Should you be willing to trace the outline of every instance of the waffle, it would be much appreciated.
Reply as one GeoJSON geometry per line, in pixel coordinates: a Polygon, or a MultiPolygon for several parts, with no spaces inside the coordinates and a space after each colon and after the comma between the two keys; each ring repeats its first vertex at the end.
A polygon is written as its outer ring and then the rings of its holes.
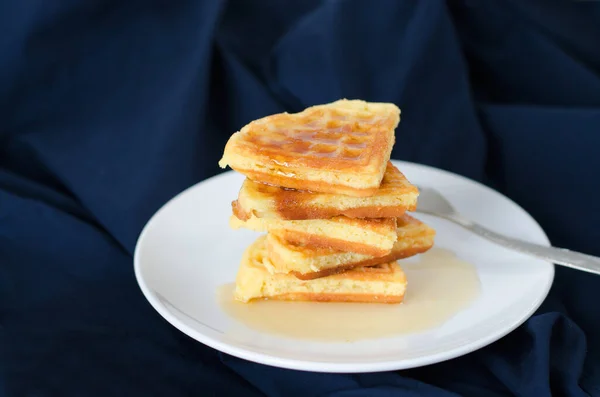
{"type": "Polygon", "coordinates": [[[434,244],[435,230],[409,215],[405,214],[397,220],[397,231],[398,239],[394,245],[392,250],[388,255],[381,257],[376,257],[348,252],[342,252],[327,248],[317,248],[287,241],[276,233],[268,233],[266,240],[266,245],[271,266],[267,266],[267,270],[272,273],[290,273],[303,280],[309,280],[327,276],[349,270],[356,267],[377,265],[383,263],[387,263],[419,254],[428,251],[434,244]]]}
{"type": "Polygon", "coordinates": [[[245,250],[236,279],[235,299],[244,302],[261,299],[300,301],[337,302],[390,303],[398,303],[402,302],[406,289],[407,282],[404,272],[396,262],[387,263],[373,267],[359,267],[346,272],[308,281],[301,280],[290,274],[272,274],[267,271],[269,261],[265,247],[266,236],[262,235],[245,250]]]}
{"type": "Polygon", "coordinates": [[[252,215],[261,218],[271,218],[287,220],[323,219],[342,215],[350,217],[363,218],[394,218],[402,216],[405,211],[415,211],[419,192],[393,164],[389,162],[380,187],[374,195],[369,197],[356,197],[323,193],[311,193],[262,184],[246,179],[241,188],[237,200],[232,203],[241,219],[248,219],[252,215]]]}
{"type": "Polygon", "coordinates": [[[275,232],[285,240],[296,243],[325,248],[332,248],[340,251],[360,253],[379,257],[389,254],[397,238],[395,218],[379,219],[360,219],[341,216],[328,219],[302,220],[282,220],[251,217],[244,221],[233,214],[230,219],[230,226],[234,229],[245,228],[260,232],[275,232]]]}
{"type": "Polygon", "coordinates": [[[223,156],[219,163],[220,168],[228,166],[254,181],[300,190],[362,197],[374,195],[380,186],[395,140],[395,131],[400,119],[400,110],[392,103],[369,103],[357,100],[340,100],[332,103],[310,107],[299,113],[291,114],[285,113],[268,116],[250,123],[231,136],[226,145],[223,156]]]}

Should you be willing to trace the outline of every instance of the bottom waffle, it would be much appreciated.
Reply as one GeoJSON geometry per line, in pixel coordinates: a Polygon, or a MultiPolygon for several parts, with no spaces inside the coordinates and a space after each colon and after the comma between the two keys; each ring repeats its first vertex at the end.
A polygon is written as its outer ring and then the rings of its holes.
{"type": "Polygon", "coordinates": [[[398,263],[392,262],[370,267],[358,267],[345,272],[312,280],[301,280],[291,274],[272,274],[267,270],[267,266],[272,266],[267,256],[266,243],[266,236],[262,235],[247,248],[244,253],[236,279],[235,299],[244,302],[261,299],[300,301],[337,302],[390,303],[399,303],[403,300],[407,283],[405,275],[398,263]]]}
{"type": "Polygon", "coordinates": [[[329,248],[321,248],[289,241],[275,232],[268,234],[266,241],[267,250],[270,261],[267,270],[272,273],[290,273],[303,280],[309,280],[327,276],[345,271],[360,266],[373,266],[383,263],[387,263],[419,254],[428,250],[434,245],[435,230],[418,220],[405,214],[397,219],[397,231],[398,238],[390,253],[382,257],[378,257],[350,252],[344,252],[329,248]]]}

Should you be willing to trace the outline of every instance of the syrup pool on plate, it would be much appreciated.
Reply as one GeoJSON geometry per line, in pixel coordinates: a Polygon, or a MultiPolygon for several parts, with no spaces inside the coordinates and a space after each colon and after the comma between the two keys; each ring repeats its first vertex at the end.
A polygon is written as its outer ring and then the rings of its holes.
{"type": "MultiPolygon", "coordinates": [[[[218,289],[220,307],[237,322],[255,330],[274,334],[284,337],[322,341],[347,342],[408,334],[425,331],[441,325],[463,309],[469,306],[480,294],[480,283],[475,267],[471,264],[461,260],[450,251],[438,248],[434,248],[426,253],[418,256],[416,261],[399,261],[408,279],[407,291],[402,304],[347,303],[295,302],[268,300],[245,303],[238,302],[233,299],[234,284],[228,284],[218,289]]],[[[239,328],[231,332],[240,332],[239,328]]]]}

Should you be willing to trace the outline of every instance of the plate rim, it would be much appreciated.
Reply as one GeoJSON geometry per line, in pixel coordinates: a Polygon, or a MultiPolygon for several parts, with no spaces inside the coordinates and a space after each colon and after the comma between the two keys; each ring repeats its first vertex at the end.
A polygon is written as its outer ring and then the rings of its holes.
{"type": "MultiPolygon", "coordinates": [[[[495,342],[512,332],[523,324],[533,315],[546,299],[554,282],[555,272],[555,264],[546,261],[549,274],[539,299],[519,319],[509,326],[467,345],[417,358],[391,360],[372,362],[363,365],[355,363],[336,363],[325,361],[321,362],[278,357],[265,353],[258,353],[234,346],[202,333],[183,323],[173,315],[166,306],[170,302],[163,302],[160,296],[147,285],[142,275],[140,253],[142,244],[155,219],[159,217],[166,208],[200,184],[226,177],[236,171],[228,170],[193,184],[172,197],[167,201],[148,219],[137,238],[133,256],[134,272],[137,284],[146,299],[157,313],[165,319],[169,324],[194,340],[218,351],[241,359],[268,366],[301,371],[339,373],[363,373],[411,369],[443,362],[474,352],[495,342]]],[[[540,236],[540,244],[550,247],[550,240],[541,226],[524,208],[502,193],[482,183],[462,175],[428,165],[408,161],[392,159],[393,164],[401,169],[407,166],[449,176],[460,179],[464,182],[474,184],[483,189],[501,196],[522,211],[537,228],[540,236]]]]}

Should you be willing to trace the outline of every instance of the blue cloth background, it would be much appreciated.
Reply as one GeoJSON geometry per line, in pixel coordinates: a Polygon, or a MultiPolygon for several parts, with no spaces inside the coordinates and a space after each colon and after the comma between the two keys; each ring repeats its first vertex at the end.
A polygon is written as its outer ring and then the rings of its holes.
{"type": "Polygon", "coordinates": [[[452,361],[408,371],[356,375],[305,373],[266,367],[218,353],[182,335],[148,306],[134,280],[131,254],[142,225],[166,200],[185,188],[219,172],[216,165],[228,136],[248,121],[275,112],[290,111],[343,97],[395,102],[404,110],[393,157],[433,165],[488,183],[523,205],[544,227],[554,244],[600,256],[600,189],[600,3],[591,1],[538,0],[418,1],[381,0],[133,1],[90,0],[86,1],[1,1],[0,7],[0,395],[13,396],[362,396],[600,396],[600,278],[558,267],[554,286],[545,304],[526,324],[493,345],[452,361]]]}

